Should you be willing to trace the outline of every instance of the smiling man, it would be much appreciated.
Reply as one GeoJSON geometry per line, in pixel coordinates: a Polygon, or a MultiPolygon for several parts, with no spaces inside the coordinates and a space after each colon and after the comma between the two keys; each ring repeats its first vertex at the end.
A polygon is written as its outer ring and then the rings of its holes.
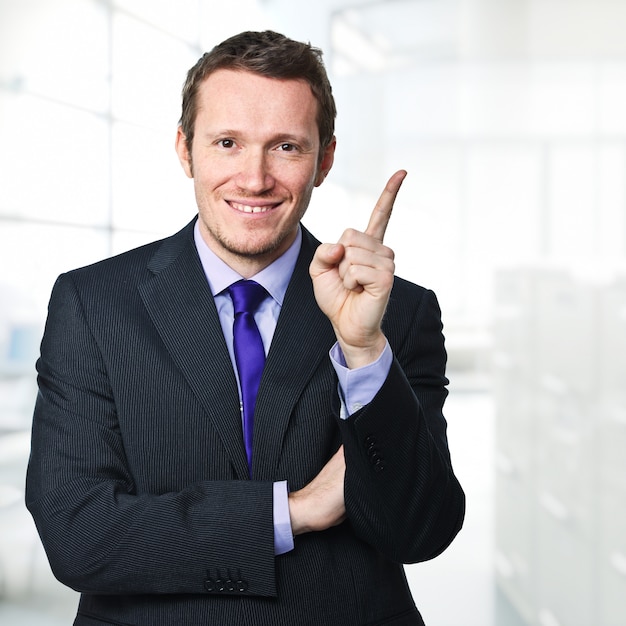
{"type": "Polygon", "coordinates": [[[335,244],[320,244],[300,223],[315,187],[323,183],[333,164],[335,104],[319,50],[272,32],[247,32],[228,39],[203,56],[189,72],[183,92],[183,109],[175,146],[184,171],[193,180],[199,216],[174,236],[61,276],[54,287],[38,365],[39,385],[27,482],[27,500],[57,578],[82,593],[75,624],[194,625],[423,625],[408,587],[402,564],[430,559],[444,551],[462,526],[465,498],[451,467],[442,408],[446,397],[445,352],[439,308],[434,293],[394,276],[394,254],[382,241],[405,171],[396,172],[386,185],[364,231],[348,229],[335,244]]]}

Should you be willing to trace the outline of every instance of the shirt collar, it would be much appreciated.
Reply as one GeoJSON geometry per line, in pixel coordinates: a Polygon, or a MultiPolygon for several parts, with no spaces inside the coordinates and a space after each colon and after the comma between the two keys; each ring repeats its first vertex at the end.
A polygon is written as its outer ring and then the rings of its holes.
{"type": "MultiPolygon", "coordinates": [[[[302,234],[300,226],[298,226],[297,236],[291,246],[276,260],[251,278],[264,287],[276,302],[281,306],[301,248],[302,234]]],[[[218,295],[232,284],[243,279],[240,275],[217,256],[208,246],[201,236],[199,229],[199,220],[194,227],[194,240],[204,272],[209,284],[213,296],[218,295]]]]}

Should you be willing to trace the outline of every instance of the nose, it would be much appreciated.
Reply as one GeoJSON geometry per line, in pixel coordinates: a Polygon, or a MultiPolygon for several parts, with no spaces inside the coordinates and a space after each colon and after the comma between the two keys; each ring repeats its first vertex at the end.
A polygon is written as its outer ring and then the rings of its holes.
{"type": "Polygon", "coordinates": [[[275,181],[270,171],[267,154],[261,149],[247,149],[242,156],[241,163],[241,167],[237,176],[236,182],[240,189],[250,194],[260,194],[269,190],[274,186],[275,181]]]}

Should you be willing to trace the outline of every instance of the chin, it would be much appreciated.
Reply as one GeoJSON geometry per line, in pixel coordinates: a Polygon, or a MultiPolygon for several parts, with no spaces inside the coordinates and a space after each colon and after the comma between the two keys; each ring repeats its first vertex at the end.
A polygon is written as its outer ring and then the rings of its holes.
{"type": "Polygon", "coordinates": [[[243,242],[239,245],[231,242],[222,243],[225,249],[232,254],[245,258],[253,259],[257,259],[273,255],[275,253],[280,249],[285,239],[283,238],[279,240],[263,241],[252,245],[249,241],[243,242]]]}
{"type": "Polygon", "coordinates": [[[273,230],[265,236],[256,238],[253,230],[246,236],[235,238],[228,240],[225,239],[220,242],[222,246],[230,252],[245,257],[256,258],[271,255],[280,250],[282,252],[295,239],[296,229],[292,231],[286,232],[277,232],[273,230]]]}

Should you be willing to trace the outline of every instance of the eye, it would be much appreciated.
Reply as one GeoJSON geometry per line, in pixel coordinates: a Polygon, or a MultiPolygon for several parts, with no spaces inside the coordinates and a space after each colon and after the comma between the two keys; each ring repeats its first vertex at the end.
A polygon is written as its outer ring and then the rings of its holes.
{"type": "Polygon", "coordinates": [[[227,149],[233,148],[235,146],[235,142],[231,139],[221,139],[216,143],[220,146],[227,149]]]}
{"type": "Polygon", "coordinates": [[[285,152],[293,152],[297,151],[297,147],[293,144],[289,143],[283,143],[278,146],[278,150],[285,152]]]}

